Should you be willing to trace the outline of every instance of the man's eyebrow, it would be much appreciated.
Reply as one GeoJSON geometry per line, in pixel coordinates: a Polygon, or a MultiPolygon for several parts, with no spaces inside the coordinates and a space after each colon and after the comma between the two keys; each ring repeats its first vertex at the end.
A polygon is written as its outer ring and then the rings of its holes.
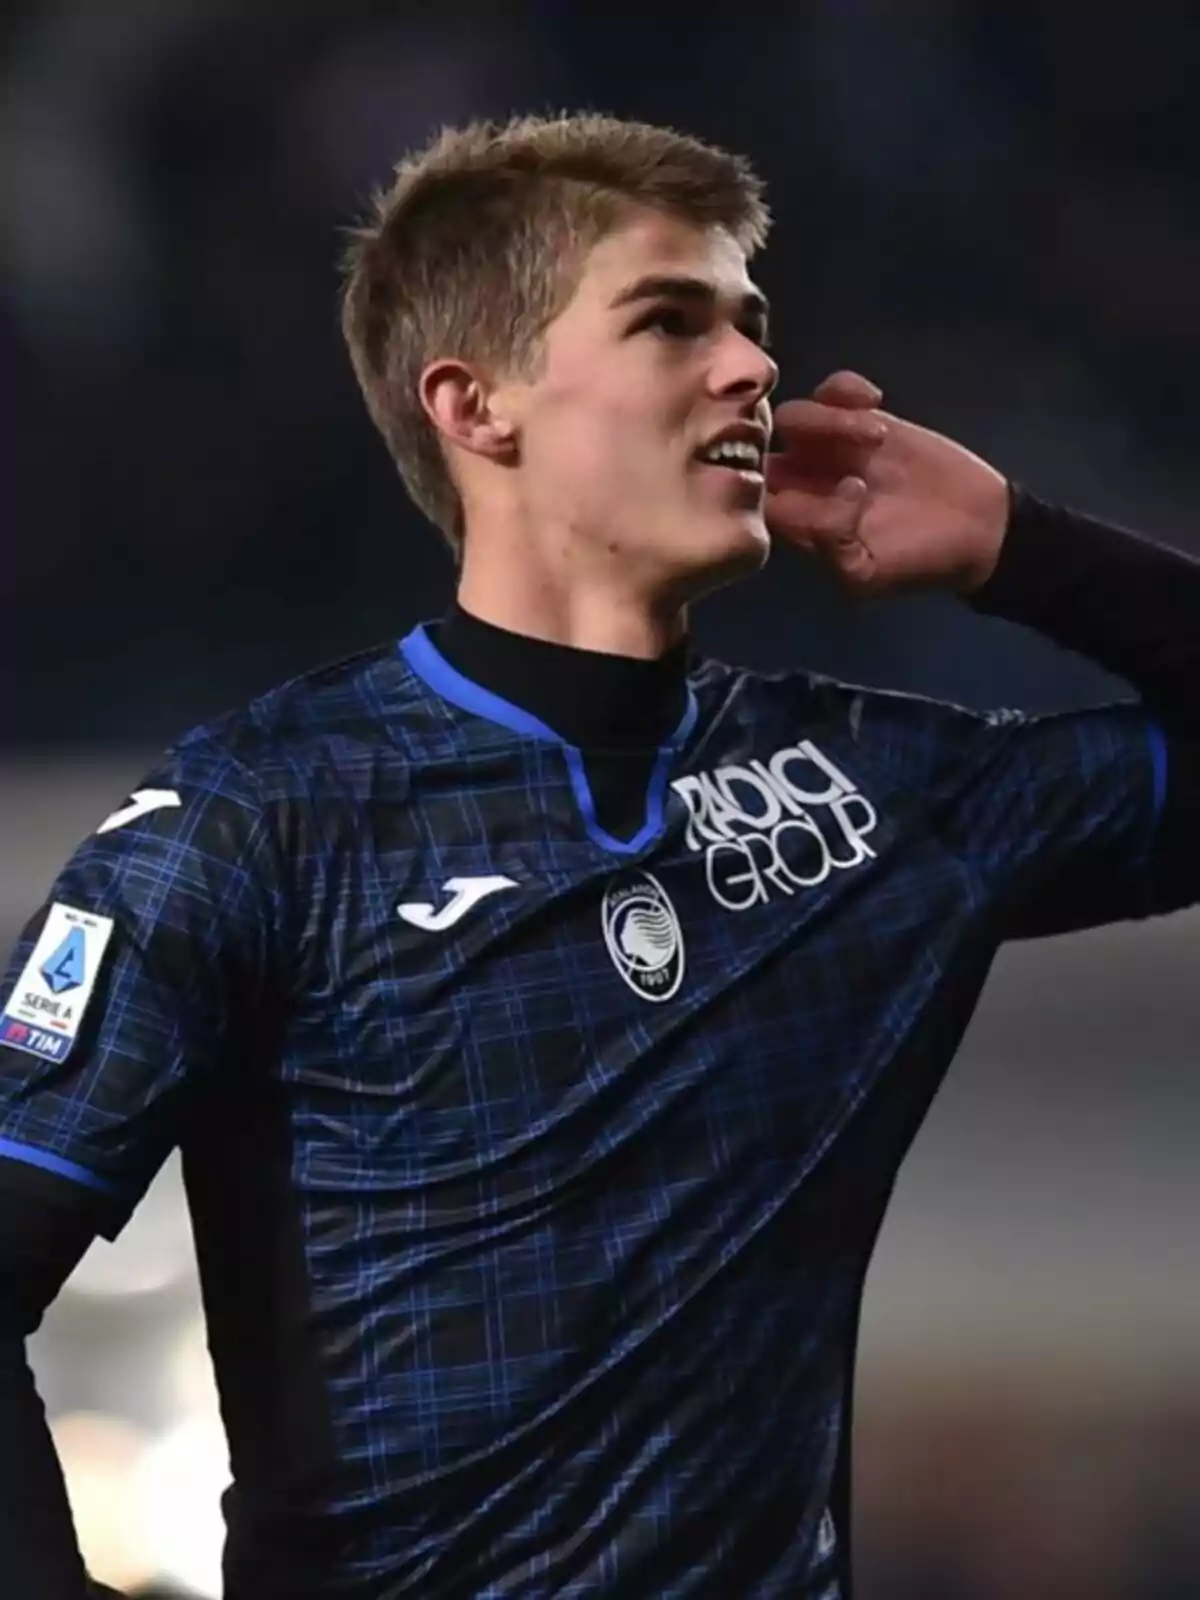
{"type": "MultiPolygon", "coordinates": [[[[640,278],[619,292],[612,302],[614,309],[647,299],[665,298],[686,299],[711,303],[718,298],[717,290],[706,280],[686,275],[654,274],[640,278]]],[[[766,320],[769,315],[769,306],[766,296],[755,288],[740,296],[740,309],[743,316],[750,315],[766,320]]]]}

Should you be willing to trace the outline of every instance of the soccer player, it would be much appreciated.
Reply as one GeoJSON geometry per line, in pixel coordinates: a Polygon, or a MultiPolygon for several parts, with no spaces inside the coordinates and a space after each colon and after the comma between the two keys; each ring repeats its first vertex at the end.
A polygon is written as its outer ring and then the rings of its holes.
{"type": "Polygon", "coordinates": [[[181,1148],[232,1471],[225,1564],[228,1600],[502,1596],[844,1600],[849,1594],[848,1447],[862,1284],[897,1169],[957,1046],[1002,940],[1181,907],[1200,894],[1194,844],[1200,568],[1182,556],[1042,504],[957,445],[880,410],[878,390],[847,373],[778,411],[779,452],[765,463],[776,369],[766,347],[766,307],[746,268],[768,225],[761,187],[743,161],[673,132],[589,116],[450,130],[404,164],[350,249],[343,324],[366,400],[410,492],[460,556],[457,602],[443,620],[295,681],[184,737],[77,850],[23,934],[0,999],[0,1568],[6,1600],[75,1600],[85,1582],[22,1342],[93,1236],[115,1237],[171,1147],[181,1148]],[[765,561],[770,531],[810,548],[864,594],[923,583],[1035,628],[1132,680],[1141,700],[1063,716],[984,715],[797,672],[768,679],[688,656],[687,604],[765,561]]]}

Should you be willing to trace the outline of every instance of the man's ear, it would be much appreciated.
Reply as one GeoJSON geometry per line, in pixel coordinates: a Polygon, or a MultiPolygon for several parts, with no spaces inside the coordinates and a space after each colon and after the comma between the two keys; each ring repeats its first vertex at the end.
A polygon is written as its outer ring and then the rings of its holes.
{"type": "Polygon", "coordinates": [[[517,427],[503,403],[501,392],[478,371],[462,361],[443,359],[432,363],[422,372],[419,382],[419,397],[424,410],[446,444],[492,460],[510,460],[516,448],[517,427]]]}

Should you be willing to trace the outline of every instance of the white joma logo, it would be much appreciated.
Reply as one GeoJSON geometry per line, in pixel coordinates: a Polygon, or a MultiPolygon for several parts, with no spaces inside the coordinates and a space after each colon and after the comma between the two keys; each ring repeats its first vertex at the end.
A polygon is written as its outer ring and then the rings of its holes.
{"type": "Polygon", "coordinates": [[[397,906],[399,916],[411,925],[427,932],[441,932],[451,927],[484,898],[505,889],[518,887],[515,881],[503,874],[477,877],[455,877],[446,881],[442,889],[452,897],[439,909],[428,903],[402,903],[397,906]]]}
{"type": "Polygon", "coordinates": [[[176,791],[168,789],[141,789],[132,793],[129,802],[108,816],[96,830],[98,835],[117,829],[158,809],[181,807],[181,798],[176,791]]]}

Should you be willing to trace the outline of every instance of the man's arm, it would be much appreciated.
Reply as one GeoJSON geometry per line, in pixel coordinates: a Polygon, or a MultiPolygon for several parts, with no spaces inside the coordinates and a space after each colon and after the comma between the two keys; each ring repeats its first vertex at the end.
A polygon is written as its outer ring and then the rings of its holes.
{"type": "MultiPolygon", "coordinates": [[[[1200,883],[1200,688],[1200,561],[1088,516],[1046,504],[1021,489],[1014,489],[1010,516],[995,570],[986,583],[966,598],[976,611],[1029,627],[1063,647],[1079,653],[1130,684],[1162,728],[1160,806],[1152,856],[1143,870],[1143,892],[1151,903],[1171,900],[1167,878],[1183,889],[1200,883]]],[[[1085,865],[1046,889],[1038,901],[1023,908],[1011,930],[1019,938],[1059,932],[1101,921],[1107,887],[1085,865]]]]}
{"type": "Polygon", "coordinates": [[[1200,561],[1088,516],[1045,503],[1020,488],[1013,488],[1007,525],[992,576],[965,598],[976,611],[1029,627],[1127,681],[1173,733],[1200,736],[1200,561]]]}
{"type": "Polygon", "coordinates": [[[767,518],[773,532],[825,562],[849,593],[866,597],[933,588],[957,594],[981,612],[1030,627],[1128,681],[1151,710],[1176,733],[1200,734],[1200,561],[1098,520],[1040,502],[958,443],[909,421],[880,412],[881,391],[856,373],[838,373],[821,383],[812,399],[787,401],[775,412],[776,433],[783,447],[768,460],[767,518]],[[872,440],[861,430],[869,417],[879,430],[872,440]]]}
{"type": "Polygon", "coordinates": [[[852,595],[867,597],[930,587],[957,594],[980,612],[1027,626],[1126,680],[1140,697],[1130,705],[1050,718],[974,718],[929,706],[923,716],[945,758],[917,787],[941,805],[942,826],[974,828],[973,842],[989,840],[1002,904],[1004,937],[1058,932],[1191,904],[1200,898],[1200,846],[1195,838],[1200,782],[1200,561],[1096,520],[1041,503],[957,443],[901,418],[877,412],[881,391],[855,374],[836,374],[808,400],[786,402],[775,415],[782,451],[769,462],[767,516],[773,531],[820,558],[852,595]],[[832,414],[874,418],[879,432],[873,443],[830,425],[832,414]]]}
{"type": "Polygon", "coordinates": [[[61,1203],[0,1191],[0,1419],[0,1557],[3,1561],[4,1593],[18,1600],[36,1596],[67,1600],[81,1600],[90,1593],[75,1536],[61,1470],[26,1356],[26,1340],[92,1240],[92,1227],[61,1203]]]}
{"type": "Polygon", "coordinates": [[[228,1080],[244,1051],[231,1051],[229,1041],[251,1039],[265,1003],[278,923],[278,863],[266,821],[247,774],[219,751],[193,741],[169,758],[132,803],[121,807],[76,851],[17,945],[0,991],[0,1465],[0,1586],[6,1600],[76,1600],[87,1592],[59,1467],[25,1355],[25,1341],[94,1236],[116,1237],[174,1143],[197,1096],[228,1080]]]}

